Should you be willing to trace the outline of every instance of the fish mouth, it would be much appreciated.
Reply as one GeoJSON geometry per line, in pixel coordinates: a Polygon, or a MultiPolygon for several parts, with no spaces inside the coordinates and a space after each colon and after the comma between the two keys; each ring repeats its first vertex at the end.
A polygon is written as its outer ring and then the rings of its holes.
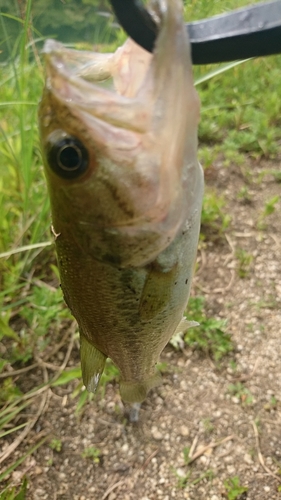
{"type": "MultiPolygon", "coordinates": [[[[43,52],[45,56],[47,72],[47,87],[50,92],[88,127],[94,138],[106,146],[113,141],[113,150],[134,148],[137,142],[134,134],[153,135],[157,142],[165,144],[171,134],[180,136],[176,145],[179,157],[183,152],[182,135],[186,133],[187,119],[181,116],[186,105],[193,127],[199,123],[199,102],[193,86],[190,46],[182,16],[182,0],[156,0],[154,8],[159,20],[159,32],[153,54],[149,53],[130,39],[114,53],[107,54],[71,49],[54,40],[46,40],[43,52]],[[98,119],[116,129],[104,128],[98,119]],[[105,129],[99,135],[100,128],[105,129]],[[126,130],[126,137],[121,131],[126,130]],[[106,133],[111,138],[107,141],[106,133]]],[[[197,147],[197,126],[189,135],[197,147]]]]}
{"type": "MultiPolygon", "coordinates": [[[[125,56],[118,50],[113,54],[102,54],[66,48],[63,44],[51,39],[46,41],[43,51],[45,56],[47,75],[47,87],[57,99],[68,107],[74,112],[78,111],[82,120],[88,115],[106,122],[116,127],[143,133],[147,130],[147,115],[144,111],[145,99],[137,98],[133,95],[127,96],[120,92],[126,92],[124,80],[130,80],[129,74],[120,79],[120,72],[122,71],[120,59],[125,56]]],[[[134,47],[134,52],[146,52],[130,40],[129,45],[134,47]]],[[[151,54],[144,54],[147,63],[151,58],[151,54]]],[[[147,69],[143,64],[142,73],[147,69]]],[[[137,90],[138,86],[136,83],[133,89],[137,90]]],[[[128,48],[129,53],[132,47],[128,48]]],[[[127,56],[125,47],[124,51],[127,56]]]]}

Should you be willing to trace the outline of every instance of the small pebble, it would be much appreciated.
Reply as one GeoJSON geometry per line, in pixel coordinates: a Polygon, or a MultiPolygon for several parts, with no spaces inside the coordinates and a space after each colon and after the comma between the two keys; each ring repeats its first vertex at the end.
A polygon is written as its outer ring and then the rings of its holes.
{"type": "Polygon", "coordinates": [[[116,500],[117,498],[116,494],[113,492],[109,495],[108,500],[116,500]]]}
{"type": "Polygon", "coordinates": [[[181,436],[186,437],[189,435],[189,430],[187,426],[183,425],[182,425],[179,430],[180,430],[180,432],[181,436]]]}
{"type": "Polygon", "coordinates": [[[235,467],[232,465],[228,465],[227,468],[228,474],[233,475],[231,474],[235,474],[235,467]]]}
{"type": "Polygon", "coordinates": [[[253,462],[251,455],[250,455],[246,453],[244,456],[244,460],[247,464],[251,465],[253,462]]]}
{"type": "Polygon", "coordinates": [[[153,428],[152,426],[151,432],[152,436],[154,439],[159,441],[163,439],[163,435],[162,434],[158,429],[158,428],[154,426],[153,428]]]}
{"type": "Polygon", "coordinates": [[[181,468],[177,468],[176,471],[176,472],[178,476],[178,477],[182,478],[185,478],[186,476],[186,472],[185,470],[181,468]]]}

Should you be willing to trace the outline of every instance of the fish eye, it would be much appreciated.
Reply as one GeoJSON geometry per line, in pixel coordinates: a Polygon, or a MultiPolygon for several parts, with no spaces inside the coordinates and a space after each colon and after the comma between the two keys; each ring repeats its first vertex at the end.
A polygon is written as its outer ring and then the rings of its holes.
{"type": "Polygon", "coordinates": [[[48,152],[48,162],[52,170],[61,177],[68,179],[74,179],[82,175],[88,169],[89,157],[88,152],[80,140],[72,136],[66,136],[52,143],[48,152]]]}

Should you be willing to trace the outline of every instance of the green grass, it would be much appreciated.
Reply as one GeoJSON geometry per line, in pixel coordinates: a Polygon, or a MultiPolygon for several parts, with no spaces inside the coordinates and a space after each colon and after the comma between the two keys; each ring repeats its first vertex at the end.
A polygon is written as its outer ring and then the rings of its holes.
{"type": "Polygon", "coordinates": [[[266,229],[266,219],[275,212],[276,209],[279,202],[280,202],[281,198],[279,195],[276,195],[271,198],[265,202],[265,205],[263,210],[261,213],[258,218],[257,224],[258,228],[262,230],[266,229]]]}
{"type": "Polygon", "coordinates": [[[93,446],[91,447],[85,448],[85,449],[82,454],[82,457],[85,458],[91,459],[95,464],[99,464],[100,463],[101,451],[97,448],[93,446]]]}
{"type": "MultiPolygon", "coordinates": [[[[32,0],[27,0],[25,6],[25,18],[19,20],[21,30],[18,39],[12,40],[6,30],[6,19],[0,15],[1,44],[10,55],[10,60],[0,65],[0,84],[1,92],[0,115],[0,346],[0,375],[11,364],[14,370],[25,370],[24,377],[27,385],[23,387],[21,376],[1,378],[0,436],[8,438],[22,435],[28,424],[28,409],[38,390],[44,392],[44,388],[73,383],[72,397],[77,403],[77,412],[81,411],[91,397],[82,388],[77,345],[78,335],[69,312],[65,306],[59,289],[54,249],[50,242],[50,211],[38,139],[37,108],[44,81],[43,70],[35,44],[29,42],[41,35],[33,32],[30,15],[32,0]],[[28,379],[29,367],[42,366],[42,379],[35,388],[28,379]],[[50,375],[50,381],[44,378],[44,367],[59,352],[64,358],[56,358],[57,370],[50,375]],[[21,413],[20,424],[15,423],[21,413]]],[[[223,73],[224,65],[218,65],[211,79],[207,76],[215,67],[195,67],[194,71],[202,104],[199,134],[200,146],[199,156],[207,171],[217,158],[222,158],[226,169],[230,164],[243,165],[244,156],[275,158],[281,137],[281,82],[279,77],[281,57],[277,56],[238,65],[223,73]]],[[[188,312],[190,319],[200,321],[200,327],[189,330],[184,339],[188,345],[210,353],[216,361],[232,350],[231,340],[225,332],[225,326],[220,320],[206,318],[204,301],[201,297],[190,300],[188,312]]],[[[202,218],[202,238],[223,237],[231,224],[225,201],[207,186],[202,218]]],[[[246,4],[248,1],[227,0],[220,2],[200,1],[187,2],[186,19],[195,20],[246,4]]],[[[32,444],[20,459],[13,461],[11,455],[9,464],[0,477],[2,481],[45,441],[47,437],[32,444]]],[[[0,493],[0,500],[25,499],[26,482],[19,486],[9,486],[0,493]]],[[[117,370],[109,362],[101,386],[101,396],[107,383],[117,378],[117,370]]],[[[279,200],[273,198],[267,202],[261,217],[261,225],[274,210],[279,200]]],[[[242,270],[249,269],[244,255],[240,255],[242,270]]],[[[276,171],[276,182],[280,180],[280,173],[276,171]]],[[[120,32],[118,40],[124,40],[124,35],[120,32]]],[[[245,191],[240,195],[246,199],[247,195],[245,191]]]]}
{"type": "MultiPolygon", "coordinates": [[[[195,21],[215,15],[225,13],[234,9],[240,8],[249,5],[248,0],[220,0],[213,2],[208,1],[210,0],[195,0],[187,1],[189,0],[184,0],[185,8],[185,18],[190,21],[195,21]]],[[[250,4],[258,3],[260,0],[253,0],[250,4]]]]}
{"type": "Polygon", "coordinates": [[[50,448],[58,453],[61,451],[62,447],[62,442],[61,440],[57,438],[53,438],[49,444],[50,448]]]}
{"type": "Polygon", "coordinates": [[[184,337],[184,342],[190,347],[211,355],[215,362],[219,362],[223,357],[229,354],[233,351],[233,345],[231,337],[226,331],[226,321],[207,316],[205,312],[205,298],[199,296],[190,298],[186,314],[187,318],[194,321],[196,321],[200,324],[196,327],[188,329],[184,337]]]}
{"type": "Polygon", "coordinates": [[[198,325],[187,330],[183,337],[181,332],[173,336],[170,343],[176,350],[181,349],[186,345],[205,354],[209,354],[218,365],[221,359],[229,354],[234,350],[234,346],[231,337],[227,332],[227,326],[225,320],[214,318],[206,314],[206,303],[204,297],[198,296],[196,297],[190,297],[186,313],[186,318],[190,321],[194,321],[198,323],[198,325]]]}
{"type": "Polygon", "coordinates": [[[239,382],[233,384],[229,384],[228,389],[229,393],[239,399],[239,400],[243,406],[250,405],[251,405],[253,401],[253,397],[250,391],[245,387],[243,383],[239,382]]]}
{"type": "Polygon", "coordinates": [[[5,488],[0,494],[0,500],[25,500],[26,496],[27,486],[27,480],[28,479],[24,478],[22,483],[19,487],[5,488]]]}
{"type": "MultiPolygon", "coordinates": [[[[278,79],[278,63],[280,56],[251,60],[209,80],[200,86],[199,90],[202,106],[201,122],[199,129],[199,138],[201,143],[214,146],[219,144],[221,147],[217,149],[217,154],[224,152],[226,165],[237,158],[241,161],[239,154],[244,153],[255,158],[263,157],[274,158],[278,151],[278,140],[280,140],[280,103],[281,83],[278,79]]],[[[205,70],[201,68],[196,69],[195,75],[205,70]]]]}
{"type": "Polygon", "coordinates": [[[224,482],[224,484],[227,494],[227,499],[230,500],[238,500],[242,494],[248,491],[248,488],[240,485],[240,480],[238,476],[229,479],[224,482]]]}
{"type": "Polygon", "coordinates": [[[201,220],[201,240],[212,239],[217,239],[221,238],[224,233],[229,226],[231,221],[231,216],[226,212],[225,208],[226,202],[224,197],[217,194],[216,190],[207,187],[204,198],[203,205],[201,220]]]}
{"type": "Polygon", "coordinates": [[[238,276],[241,278],[246,278],[249,276],[250,272],[251,265],[253,260],[253,255],[245,250],[241,248],[237,247],[235,251],[235,256],[237,260],[237,268],[238,276]]]}
{"type": "MultiPolygon", "coordinates": [[[[179,489],[183,489],[187,487],[188,486],[194,486],[198,484],[203,481],[206,483],[208,481],[212,482],[215,476],[215,474],[212,469],[206,471],[198,477],[194,479],[191,479],[192,474],[192,470],[189,470],[185,473],[183,469],[179,470],[173,469],[173,473],[174,473],[177,479],[177,488],[179,489]]],[[[188,460],[186,460],[186,465],[188,465],[188,460]]],[[[187,449],[184,450],[187,452],[187,449]]]]}

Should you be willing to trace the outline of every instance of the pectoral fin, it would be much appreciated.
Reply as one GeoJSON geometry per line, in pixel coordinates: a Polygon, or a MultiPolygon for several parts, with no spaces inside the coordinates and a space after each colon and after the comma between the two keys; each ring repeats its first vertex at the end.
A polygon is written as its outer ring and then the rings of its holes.
{"type": "Polygon", "coordinates": [[[157,269],[151,269],[147,277],[141,297],[139,309],[140,315],[143,320],[150,320],[165,309],[166,305],[170,302],[173,289],[178,270],[177,265],[174,265],[169,272],[163,272],[157,269]]]}
{"type": "Polygon", "coordinates": [[[190,328],[194,327],[199,326],[199,323],[196,321],[190,321],[183,317],[175,331],[174,335],[176,335],[180,333],[184,333],[190,328]]]}
{"type": "Polygon", "coordinates": [[[195,327],[199,325],[199,323],[195,321],[189,321],[184,317],[183,317],[178,326],[170,341],[170,343],[176,350],[183,349],[184,347],[184,342],[183,337],[186,331],[190,328],[195,327]]]}
{"type": "Polygon", "coordinates": [[[89,343],[85,336],[81,334],[80,337],[80,355],[82,372],[83,382],[89,392],[96,392],[101,376],[102,375],[107,357],[95,347],[89,343]]]}

